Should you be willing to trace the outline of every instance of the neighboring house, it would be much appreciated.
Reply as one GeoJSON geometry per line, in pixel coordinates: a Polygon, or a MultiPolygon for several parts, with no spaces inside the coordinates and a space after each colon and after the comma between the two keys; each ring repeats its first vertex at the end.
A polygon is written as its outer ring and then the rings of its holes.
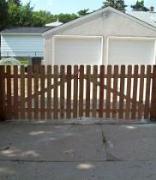
{"type": "Polygon", "coordinates": [[[25,57],[30,59],[34,58],[39,60],[43,59],[43,51],[44,47],[42,34],[46,31],[52,28],[48,27],[15,27],[17,28],[12,28],[6,29],[1,32],[1,57],[15,57],[18,59],[25,57]]]}
{"type": "Polygon", "coordinates": [[[63,23],[58,20],[60,19],[57,19],[57,21],[50,23],[49,23],[44,26],[49,27],[54,27],[52,28],[59,26],[63,24],[63,23]]]}
{"type": "Polygon", "coordinates": [[[154,20],[148,22],[148,18],[140,18],[132,13],[124,13],[114,9],[110,7],[103,9],[99,10],[89,15],[80,18],[48,31],[44,33],[45,45],[44,58],[47,64],[72,64],[91,64],[89,65],[98,64],[127,64],[155,64],[156,58],[156,25],[153,21],[155,20],[155,15],[153,12],[149,12],[145,15],[149,17],[149,13],[153,13],[154,20]]]}

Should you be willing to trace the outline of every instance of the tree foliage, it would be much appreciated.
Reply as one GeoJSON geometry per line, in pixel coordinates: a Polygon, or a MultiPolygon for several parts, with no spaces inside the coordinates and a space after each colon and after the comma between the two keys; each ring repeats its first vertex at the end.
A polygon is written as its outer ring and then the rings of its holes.
{"type": "Polygon", "coordinates": [[[52,15],[50,12],[46,11],[34,11],[33,13],[32,22],[32,26],[43,26],[48,23],[50,23],[56,21],[57,18],[56,15],[52,15]]]}
{"type": "Polygon", "coordinates": [[[24,5],[15,3],[14,1],[9,1],[8,4],[8,16],[9,14],[8,22],[8,26],[30,26],[32,25],[33,9],[30,4],[30,2],[24,5]]]}
{"type": "Polygon", "coordinates": [[[131,5],[131,8],[135,11],[149,11],[149,10],[146,6],[145,8],[144,1],[145,0],[140,1],[136,0],[138,1],[133,5],[131,5]]]}
{"type": "MultiPolygon", "coordinates": [[[[56,21],[57,19],[58,18],[61,22],[66,23],[79,17],[77,14],[65,14],[61,13],[56,15],[54,15],[47,11],[41,11],[43,10],[37,11],[33,11],[33,7],[31,6],[30,2],[26,4],[23,5],[20,0],[8,0],[8,10],[5,12],[7,12],[9,17],[7,23],[7,27],[18,26],[37,26],[35,27],[43,26],[48,23],[50,23],[56,21]]],[[[4,15],[2,19],[5,21],[4,15]]],[[[5,0],[0,0],[3,1],[5,0]]]]}
{"type": "Polygon", "coordinates": [[[22,5],[21,4],[21,0],[8,0],[8,3],[13,3],[17,5],[18,6],[22,5]]]}
{"type": "Polygon", "coordinates": [[[126,6],[124,0],[107,0],[104,2],[103,3],[102,9],[103,8],[109,7],[109,6],[121,11],[125,12],[125,7],[126,9],[127,5],[126,6]]]}
{"type": "Polygon", "coordinates": [[[73,13],[74,14],[66,14],[62,13],[55,16],[60,20],[58,21],[61,21],[62,23],[66,23],[73,20],[78,18],[78,15],[77,15],[73,13]]]}
{"type": "Polygon", "coordinates": [[[84,16],[89,14],[89,9],[84,9],[79,11],[78,12],[79,17],[80,16],[84,16]]]}
{"type": "Polygon", "coordinates": [[[6,0],[0,0],[0,30],[1,30],[7,26],[8,16],[8,8],[6,0]]]}

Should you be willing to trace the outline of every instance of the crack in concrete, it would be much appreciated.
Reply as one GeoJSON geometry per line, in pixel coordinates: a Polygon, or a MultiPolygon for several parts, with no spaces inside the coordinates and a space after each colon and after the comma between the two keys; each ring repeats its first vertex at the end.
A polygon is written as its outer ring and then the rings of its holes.
{"type": "MultiPolygon", "coordinates": [[[[97,163],[108,162],[105,160],[83,160],[71,161],[73,160],[69,161],[71,160],[67,161],[69,160],[64,161],[54,160],[50,161],[52,160],[22,160],[16,159],[12,160],[0,159],[0,162],[10,162],[25,163],[85,163],[83,162],[97,163]]],[[[125,159],[124,161],[120,161],[122,162],[126,161],[125,159]]]]}
{"type": "Polygon", "coordinates": [[[116,161],[112,160],[86,160],[70,161],[61,161],[57,160],[59,161],[42,160],[20,160],[16,159],[12,160],[6,160],[0,159],[0,162],[20,163],[87,163],[85,162],[92,163],[96,163],[111,162],[151,162],[151,160],[118,160],[116,161]]]}
{"type": "Polygon", "coordinates": [[[105,135],[103,130],[101,128],[102,136],[102,143],[103,143],[106,154],[106,161],[123,161],[111,153],[109,151],[110,145],[105,135]]]}

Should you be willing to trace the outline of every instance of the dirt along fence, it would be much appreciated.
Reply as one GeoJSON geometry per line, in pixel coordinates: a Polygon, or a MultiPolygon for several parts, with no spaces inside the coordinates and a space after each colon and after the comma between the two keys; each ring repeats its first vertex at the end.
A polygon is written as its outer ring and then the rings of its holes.
{"type": "Polygon", "coordinates": [[[156,66],[132,65],[126,66],[110,66],[112,65],[104,66],[89,66],[91,65],[83,66],[69,66],[71,65],[65,66],[37,66],[29,66],[26,70],[23,65],[22,67],[14,66],[15,67],[7,66],[0,66],[0,116],[1,120],[22,119],[36,120],[55,119],[66,119],[82,117],[97,117],[102,118],[125,119],[147,119],[156,120],[156,66]]]}

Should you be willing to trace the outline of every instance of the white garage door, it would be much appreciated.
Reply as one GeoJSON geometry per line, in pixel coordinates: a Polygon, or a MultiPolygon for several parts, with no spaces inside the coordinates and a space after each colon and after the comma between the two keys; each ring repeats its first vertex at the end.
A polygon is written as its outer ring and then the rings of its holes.
{"type": "Polygon", "coordinates": [[[91,37],[93,38],[88,37],[82,38],[60,37],[56,37],[55,40],[55,45],[54,64],[60,65],[62,64],[66,65],[83,64],[93,65],[94,64],[102,64],[102,57],[101,52],[102,50],[101,45],[102,41],[100,37],[91,37]]]}
{"type": "Polygon", "coordinates": [[[132,64],[153,64],[155,63],[154,53],[154,40],[143,40],[119,39],[110,39],[109,43],[109,47],[108,62],[110,64],[132,64]]]}

